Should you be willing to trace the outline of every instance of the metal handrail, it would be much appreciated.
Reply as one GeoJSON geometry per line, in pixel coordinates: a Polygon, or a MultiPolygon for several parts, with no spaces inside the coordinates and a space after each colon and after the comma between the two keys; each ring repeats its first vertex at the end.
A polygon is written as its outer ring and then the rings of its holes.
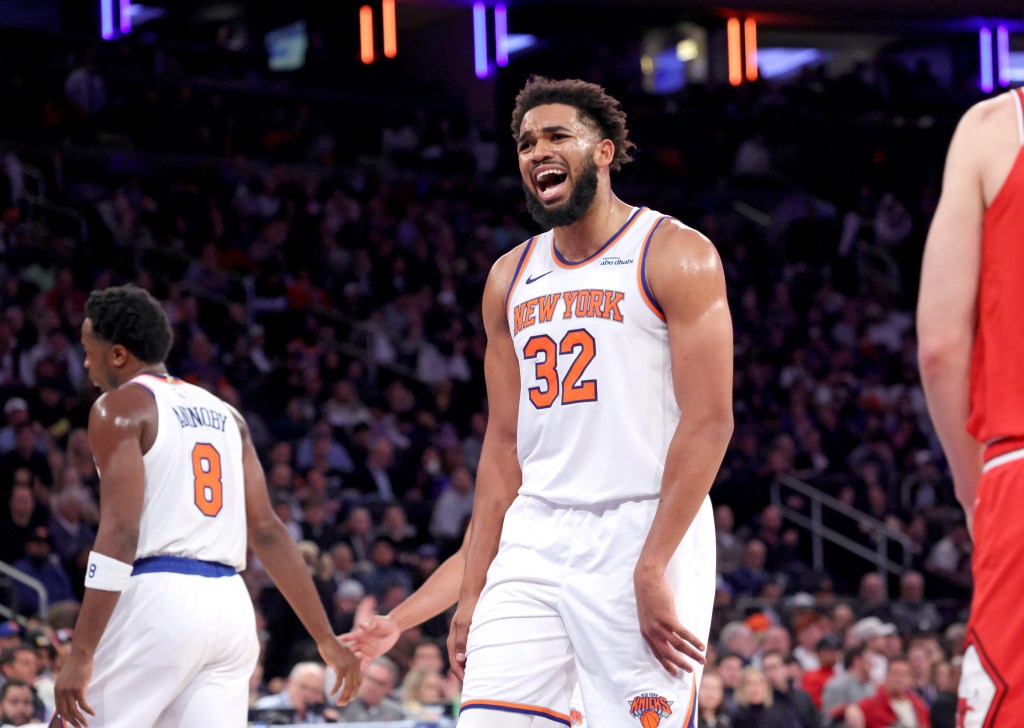
{"type": "Polygon", "coordinates": [[[41,619],[46,620],[48,612],[48,594],[46,589],[41,582],[9,564],[0,560],[0,573],[4,574],[10,578],[23,584],[37,592],[39,599],[39,606],[38,613],[41,619]]]}
{"type": "Polygon", "coordinates": [[[876,565],[879,572],[885,572],[899,576],[911,568],[912,552],[912,542],[905,534],[888,526],[882,521],[827,494],[812,486],[789,475],[781,475],[774,481],[771,491],[772,504],[779,508],[783,517],[809,531],[812,537],[812,561],[815,569],[820,570],[824,569],[824,539],[876,565]],[[825,507],[870,528],[877,539],[873,549],[850,538],[824,524],[822,518],[825,507]],[[786,505],[781,492],[784,486],[810,500],[810,516],[786,505]],[[894,561],[889,557],[889,542],[898,543],[902,548],[902,563],[894,561]]]}

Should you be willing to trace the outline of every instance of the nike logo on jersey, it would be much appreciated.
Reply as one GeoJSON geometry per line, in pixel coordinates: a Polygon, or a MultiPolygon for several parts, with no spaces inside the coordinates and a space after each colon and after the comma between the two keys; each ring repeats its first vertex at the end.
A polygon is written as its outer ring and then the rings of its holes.
{"type": "Polygon", "coordinates": [[[528,285],[546,276],[554,271],[548,271],[535,277],[529,275],[525,282],[528,285]]]}
{"type": "Polygon", "coordinates": [[[560,312],[563,319],[580,318],[599,318],[622,322],[624,318],[619,306],[625,297],[624,292],[599,289],[583,289],[569,291],[533,298],[515,306],[514,311],[514,335],[535,324],[549,322],[560,312]]]}

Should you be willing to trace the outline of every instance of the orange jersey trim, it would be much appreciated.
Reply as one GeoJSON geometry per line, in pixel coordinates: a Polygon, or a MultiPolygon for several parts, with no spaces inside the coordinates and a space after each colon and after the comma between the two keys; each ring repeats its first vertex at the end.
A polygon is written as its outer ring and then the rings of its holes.
{"type": "Polygon", "coordinates": [[[462,704],[460,710],[462,711],[475,708],[496,710],[544,717],[567,726],[571,725],[569,716],[550,709],[537,706],[500,701],[486,700],[472,700],[462,704]]]}
{"type": "Polygon", "coordinates": [[[667,216],[663,216],[656,222],[647,236],[641,249],[640,257],[640,261],[637,267],[638,287],[644,302],[648,307],[660,320],[665,321],[666,318],[662,309],[655,299],[652,291],[651,291],[647,282],[646,271],[646,261],[650,243],[654,235],[659,228],[665,221],[671,219],[667,216]]]}
{"type": "Polygon", "coordinates": [[[137,376],[143,376],[150,377],[169,384],[180,384],[184,383],[183,380],[168,374],[166,375],[161,375],[145,372],[137,376]]]}
{"type": "Polygon", "coordinates": [[[554,239],[554,235],[552,232],[552,241],[551,246],[552,258],[557,265],[564,269],[575,269],[583,266],[591,262],[602,255],[624,236],[626,233],[639,218],[642,212],[646,210],[646,207],[640,207],[635,210],[623,226],[610,239],[591,255],[583,260],[574,262],[565,260],[557,250],[554,239]]]}
{"type": "Polygon", "coordinates": [[[696,718],[695,711],[697,700],[696,684],[697,682],[695,678],[692,684],[688,711],[685,719],[682,724],[686,728],[695,728],[696,724],[696,718]]]}
{"type": "Polygon", "coordinates": [[[506,311],[506,318],[508,318],[510,308],[510,304],[514,291],[526,268],[535,246],[536,235],[529,239],[518,263],[511,283],[507,292],[505,305],[506,311]]]}

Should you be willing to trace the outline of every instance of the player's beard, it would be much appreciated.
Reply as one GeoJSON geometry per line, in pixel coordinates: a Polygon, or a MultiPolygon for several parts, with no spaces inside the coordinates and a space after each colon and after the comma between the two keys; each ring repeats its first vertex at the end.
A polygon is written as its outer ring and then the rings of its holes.
{"type": "Polygon", "coordinates": [[[559,205],[552,207],[546,207],[524,181],[523,188],[526,197],[527,209],[534,220],[545,229],[569,226],[583,217],[595,199],[598,185],[597,167],[593,159],[590,158],[574,181],[573,188],[568,199],[559,205]]]}

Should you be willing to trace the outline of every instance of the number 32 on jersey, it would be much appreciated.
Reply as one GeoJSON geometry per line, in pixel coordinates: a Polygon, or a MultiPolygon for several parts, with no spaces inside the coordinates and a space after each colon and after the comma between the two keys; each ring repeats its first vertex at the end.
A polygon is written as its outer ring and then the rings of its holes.
{"type": "Polygon", "coordinates": [[[596,340],[586,329],[574,329],[569,331],[557,342],[546,334],[535,335],[526,342],[523,351],[524,359],[535,361],[535,379],[544,386],[529,387],[529,400],[538,409],[547,409],[560,397],[563,405],[597,401],[597,381],[593,379],[582,380],[583,375],[596,354],[596,340]],[[569,355],[577,354],[560,379],[558,370],[558,354],[569,355]]]}

